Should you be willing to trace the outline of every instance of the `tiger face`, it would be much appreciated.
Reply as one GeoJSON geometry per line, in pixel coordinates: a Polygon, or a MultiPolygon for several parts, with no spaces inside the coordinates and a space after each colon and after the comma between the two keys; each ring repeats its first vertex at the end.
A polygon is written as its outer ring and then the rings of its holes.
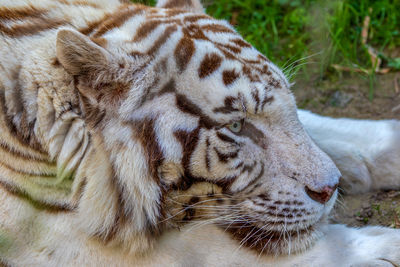
{"type": "MultiPolygon", "coordinates": [[[[66,72],[74,77],[74,85],[81,100],[81,107],[88,129],[93,137],[97,153],[104,154],[102,164],[109,166],[118,196],[115,214],[118,218],[103,237],[108,240],[129,228],[154,236],[169,228],[175,228],[188,223],[214,223],[227,230],[243,245],[263,253],[288,253],[305,249],[318,237],[318,227],[330,210],[335,200],[340,173],[328,156],[317,147],[304,130],[297,117],[295,101],[286,78],[278,68],[246,42],[225,22],[216,20],[203,14],[192,13],[182,9],[156,8],[129,5],[119,14],[112,15],[102,23],[112,29],[105,30],[100,27],[86,36],[72,29],[59,30],[57,38],[57,58],[66,72]]],[[[99,169],[99,161],[93,160],[88,166],[94,170],[99,169]]]]}

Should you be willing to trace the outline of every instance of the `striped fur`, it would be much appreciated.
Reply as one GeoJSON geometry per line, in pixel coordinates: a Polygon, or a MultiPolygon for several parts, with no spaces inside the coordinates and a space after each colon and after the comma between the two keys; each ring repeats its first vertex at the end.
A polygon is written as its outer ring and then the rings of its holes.
{"type": "Polygon", "coordinates": [[[332,191],[327,199],[315,201],[327,187],[336,189],[340,173],[327,155],[318,148],[308,136],[297,118],[295,102],[286,79],[280,70],[240,37],[228,23],[208,17],[198,1],[162,0],[156,8],[116,1],[60,0],[20,0],[0,3],[0,163],[0,240],[11,239],[10,248],[4,253],[0,248],[0,258],[12,265],[69,262],[73,265],[94,264],[105,257],[84,258],[85,254],[98,250],[105,254],[122,255],[121,265],[130,264],[142,254],[163,243],[165,235],[190,223],[212,223],[225,230],[243,245],[264,254],[284,254],[303,250],[311,246],[321,234],[320,229],[336,198],[336,192],[332,191]],[[12,226],[31,237],[24,239],[15,231],[3,232],[12,226]],[[78,251],[71,246],[81,241],[78,251]]]}

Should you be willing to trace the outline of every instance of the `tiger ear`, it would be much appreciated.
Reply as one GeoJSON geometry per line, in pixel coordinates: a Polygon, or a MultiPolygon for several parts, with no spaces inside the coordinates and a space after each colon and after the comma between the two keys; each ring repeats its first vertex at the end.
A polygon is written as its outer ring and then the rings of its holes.
{"type": "Polygon", "coordinates": [[[59,31],[57,35],[56,54],[59,61],[66,71],[70,74],[75,76],[78,75],[92,75],[97,72],[105,70],[110,64],[112,60],[111,54],[106,50],[96,44],[84,35],[76,31],[64,29],[59,31]]]}
{"type": "Polygon", "coordinates": [[[205,13],[204,8],[201,3],[200,0],[158,0],[157,3],[157,7],[166,8],[177,8],[196,13],[205,13]]]}

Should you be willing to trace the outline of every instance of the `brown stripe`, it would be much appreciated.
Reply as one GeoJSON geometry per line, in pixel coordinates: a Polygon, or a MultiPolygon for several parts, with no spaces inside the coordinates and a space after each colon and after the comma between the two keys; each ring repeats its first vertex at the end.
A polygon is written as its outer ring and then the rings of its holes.
{"type": "Polygon", "coordinates": [[[148,21],[141,25],[137,30],[135,36],[132,41],[134,42],[138,42],[144,39],[148,36],[161,24],[163,24],[163,21],[161,20],[150,20],[152,21],[148,21]]]}
{"type": "Polygon", "coordinates": [[[154,44],[149,50],[147,53],[150,54],[155,54],[159,49],[168,39],[173,33],[177,31],[177,27],[178,26],[174,25],[166,28],[162,36],[156,40],[154,44]]]}
{"type": "Polygon", "coordinates": [[[243,125],[241,131],[237,133],[233,132],[235,134],[239,136],[244,136],[249,138],[257,145],[266,150],[267,146],[266,138],[263,132],[261,131],[251,123],[246,121],[243,125]]]}
{"type": "Polygon", "coordinates": [[[87,26],[82,28],[78,29],[78,31],[85,35],[89,35],[92,33],[106,21],[111,18],[111,14],[106,13],[103,17],[98,20],[90,22],[87,26]]]}
{"type": "Polygon", "coordinates": [[[261,109],[262,111],[266,103],[269,103],[273,101],[274,99],[274,97],[272,96],[265,96],[261,104],[261,109]]]}
{"type": "Polygon", "coordinates": [[[238,47],[227,44],[220,44],[220,46],[226,49],[231,51],[232,52],[236,54],[240,54],[241,52],[241,48],[238,48],[238,47]]]}
{"type": "MultiPolygon", "coordinates": [[[[16,138],[21,144],[26,145],[40,153],[45,154],[45,153],[33,132],[34,126],[37,119],[27,124],[26,117],[26,113],[22,111],[24,107],[21,103],[19,107],[19,113],[23,112],[21,119],[21,124],[19,128],[14,124],[13,119],[9,114],[8,116],[8,111],[5,100],[4,92],[0,92],[0,109],[4,117],[4,120],[9,131],[11,135],[15,136],[16,138]]],[[[21,89],[18,83],[14,89],[13,94],[15,101],[21,101],[21,89]]]]}
{"type": "Polygon", "coordinates": [[[253,47],[251,45],[243,40],[238,38],[239,39],[234,39],[230,41],[241,47],[249,48],[253,47]]]}
{"type": "Polygon", "coordinates": [[[191,15],[185,16],[184,21],[184,23],[188,22],[193,23],[199,21],[197,20],[206,19],[213,19],[209,16],[204,14],[205,15],[191,15]]]}
{"type": "Polygon", "coordinates": [[[224,70],[222,74],[223,78],[223,83],[224,81],[225,86],[227,86],[233,83],[239,76],[239,74],[233,69],[231,70],[224,70]]]}
{"type": "Polygon", "coordinates": [[[136,34],[132,41],[137,42],[141,41],[147,37],[160,25],[165,25],[172,24],[176,26],[181,24],[181,20],[177,19],[170,19],[168,20],[152,20],[148,21],[143,24],[137,29],[136,34]]]}
{"type": "Polygon", "coordinates": [[[170,17],[178,15],[187,13],[187,11],[180,9],[167,9],[165,13],[165,15],[159,15],[162,16],[163,18],[167,17],[170,17]]]}
{"type": "Polygon", "coordinates": [[[0,21],[5,20],[20,20],[28,18],[37,18],[43,15],[47,12],[45,9],[39,9],[31,5],[30,5],[22,7],[16,8],[14,8],[0,7],[0,21]]]}
{"type": "Polygon", "coordinates": [[[182,73],[185,70],[195,52],[195,46],[194,41],[190,38],[184,36],[179,42],[176,48],[174,53],[176,62],[179,69],[182,73]]]}
{"type": "Polygon", "coordinates": [[[238,108],[234,107],[235,102],[238,100],[237,98],[230,96],[226,97],[225,96],[224,105],[224,106],[212,109],[216,113],[230,114],[229,113],[241,111],[238,108]]]}
{"type": "MultiPolygon", "coordinates": [[[[149,92],[153,89],[157,87],[160,81],[160,77],[158,75],[152,82],[150,85],[146,86],[146,87],[143,91],[141,98],[138,103],[139,103],[137,108],[139,108],[147,101],[151,101],[155,96],[160,95],[161,95],[161,92],[158,92],[154,91],[151,93],[149,92]]],[[[164,88],[162,89],[169,90],[165,88],[164,88]]]]}
{"type": "Polygon", "coordinates": [[[250,173],[251,175],[251,173],[256,165],[257,162],[255,160],[252,164],[248,165],[247,164],[243,166],[243,168],[241,170],[241,174],[245,173],[246,171],[248,176],[250,173]]]}
{"type": "Polygon", "coordinates": [[[169,0],[169,1],[165,3],[162,7],[165,8],[177,9],[180,8],[182,9],[193,6],[192,1],[193,0],[169,0]]]}
{"type": "Polygon", "coordinates": [[[209,31],[215,33],[236,33],[235,31],[225,26],[218,24],[211,24],[207,25],[202,25],[201,28],[202,30],[209,31]]]}
{"type": "Polygon", "coordinates": [[[16,173],[25,177],[29,179],[31,178],[35,178],[39,177],[44,178],[53,178],[55,179],[57,175],[56,173],[50,174],[40,173],[42,174],[37,174],[23,171],[16,169],[13,167],[5,163],[0,161],[0,167],[2,167],[9,170],[10,171],[16,173]]]}
{"type": "Polygon", "coordinates": [[[176,94],[176,104],[177,106],[182,112],[190,114],[195,116],[200,117],[199,126],[204,127],[208,129],[210,129],[213,127],[221,126],[221,124],[204,114],[200,108],[192,102],[184,95],[180,94],[176,94]]]}
{"type": "Polygon", "coordinates": [[[123,10],[119,10],[109,16],[109,19],[105,20],[103,24],[101,24],[99,28],[92,37],[99,37],[103,35],[109,31],[115,28],[119,27],[124,24],[127,20],[140,13],[144,10],[148,8],[148,7],[141,5],[135,5],[133,9],[132,7],[134,6],[129,5],[125,5],[127,6],[124,6],[123,10]]]}
{"type": "Polygon", "coordinates": [[[134,130],[134,139],[140,141],[145,151],[146,156],[148,165],[150,170],[150,175],[159,185],[160,181],[158,175],[158,168],[162,163],[164,159],[164,156],[158,141],[155,130],[154,119],[145,119],[141,121],[134,121],[129,123],[130,127],[134,130]]]}
{"type": "Polygon", "coordinates": [[[230,160],[236,158],[238,155],[239,150],[233,152],[225,153],[220,152],[217,148],[214,147],[214,150],[216,153],[220,162],[226,163],[230,160]]]}
{"type": "Polygon", "coordinates": [[[231,143],[237,145],[238,143],[232,138],[220,132],[217,132],[216,134],[219,139],[225,142],[231,143]]]}
{"type": "MultiPolygon", "coordinates": [[[[249,183],[248,182],[247,186],[235,192],[236,193],[240,193],[244,191],[246,191],[247,194],[249,194],[255,190],[258,186],[258,184],[254,186],[253,185],[257,183],[262,177],[264,173],[265,169],[265,167],[264,163],[261,163],[261,169],[257,176],[249,183]]],[[[256,165],[256,162],[255,162],[251,165],[244,166],[251,168],[247,175],[248,176],[249,176],[251,172],[256,165]]],[[[244,173],[242,169],[241,174],[243,174],[244,173]]]]}
{"type": "Polygon", "coordinates": [[[257,88],[253,87],[255,88],[252,88],[251,93],[252,97],[255,102],[255,114],[257,114],[260,102],[259,92],[258,92],[257,88]]]}
{"type": "Polygon", "coordinates": [[[204,78],[210,75],[219,68],[222,62],[222,57],[215,53],[209,53],[211,54],[206,54],[200,65],[200,67],[198,71],[199,75],[200,78],[204,78]]]}
{"type": "Polygon", "coordinates": [[[104,232],[97,232],[92,235],[98,238],[106,244],[114,240],[117,235],[120,231],[123,226],[129,221],[129,218],[134,218],[130,213],[130,209],[126,208],[127,203],[125,199],[127,194],[126,193],[126,189],[120,184],[118,179],[115,173],[114,167],[113,167],[110,181],[111,185],[114,189],[117,195],[116,208],[116,212],[114,215],[114,220],[113,224],[110,229],[108,229],[104,232]]]}
{"type": "Polygon", "coordinates": [[[38,162],[39,163],[46,163],[53,164],[54,162],[49,161],[43,158],[38,158],[31,155],[27,155],[22,153],[23,152],[18,151],[15,149],[10,148],[10,147],[8,144],[0,142],[0,149],[5,150],[6,152],[11,154],[16,157],[22,158],[31,162],[34,161],[38,162]]]}
{"type": "Polygon", "coordinates": [[[99,8],[101,7],[97,4],[88,2],[89,1],[83,1],[75,0],[77,1],[73,1],[73,2],[69,4],[81,6],[85,6],[95,8],[99,8]]]}
{"type": "Polygon", "coordinates": [[[199,139],[200,126],[191,132],[187,132],[182,130],[175,131],[174,134],[175,138],[180,142],[183,152],[181,163],[184,170],[184,174],[180,181],[175,185],[175,189],[182,190],[187,190],[196,182],[196,178],[191,175],[190,167],[191,157],[198,143],[199,139]]]}
{"type": "Polygon", "coordinates": [[[6,27],[6,26],[0,24],[0,32],[6,35],[13,37],[17,37],[34,35],[40,32],[57,28],[58,27],[67,24],[67,21],[59,19],[55,19],[37,18],[39,19],[35,19],[31,20],[27,23],[10,27],[6,27]]]}
{"type": "Polygon", "coordinates": [[[207,170],[208,170],[209,173],[210,171],[210,154],[209,156],[210,143],[209,139],[207,136],[206,143],[205,159],[205,161],[207,170]]]}
{"type": "Polygon", "coordinates": [[[272,75],[272,73],[269,69],[269,66],[267,65],[263,65],[262,69],[259,71],[263,74],[268,75],[272,75]]]}
{"type": "Polygon", "coordinates": [[[28,202],[36,209],[51,212],[69,212],[74,210],[76,208],[70,206],[66,204],[51,203],[48,203],[34,199],[25,192],[24,191],[17,188],[17,187],[0,180],[0,187],[11,194],[28,202]]]}
{"type": "Polygon", "coordinates": [[[282,88],[280,81],[275,79],[276,78],[270,77],[268,81],[268,85],[274,88],[282,88]]]}

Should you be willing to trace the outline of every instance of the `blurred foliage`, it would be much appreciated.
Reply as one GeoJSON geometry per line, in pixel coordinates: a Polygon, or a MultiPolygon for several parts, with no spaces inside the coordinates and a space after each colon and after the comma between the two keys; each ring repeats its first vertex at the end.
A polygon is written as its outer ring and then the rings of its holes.
{"type": "MultiPolygon", "coordinates": [[[[361,34],[365,17],[370,15],[370,25],[368,29],[368,44],[377,50],[388,67],[400,69],[400,59],[387,56],[390,51],[400,47],[400,0],[332,0],[328,1],[322,0],[202,0],[207,9],[207,13],[214,17],[227,20],[233,24],[243,37],[274,62],[282,67],[288,67],[287,72],[291,73],[311,61],[317,62],[320,72],[323,76],[332,64],[369,69],[373,68],[371,60],[366,47],[361,42],[361,34]]],[[[154,5],[154,0],[141,0],[135,2],[154,5]]]]}

